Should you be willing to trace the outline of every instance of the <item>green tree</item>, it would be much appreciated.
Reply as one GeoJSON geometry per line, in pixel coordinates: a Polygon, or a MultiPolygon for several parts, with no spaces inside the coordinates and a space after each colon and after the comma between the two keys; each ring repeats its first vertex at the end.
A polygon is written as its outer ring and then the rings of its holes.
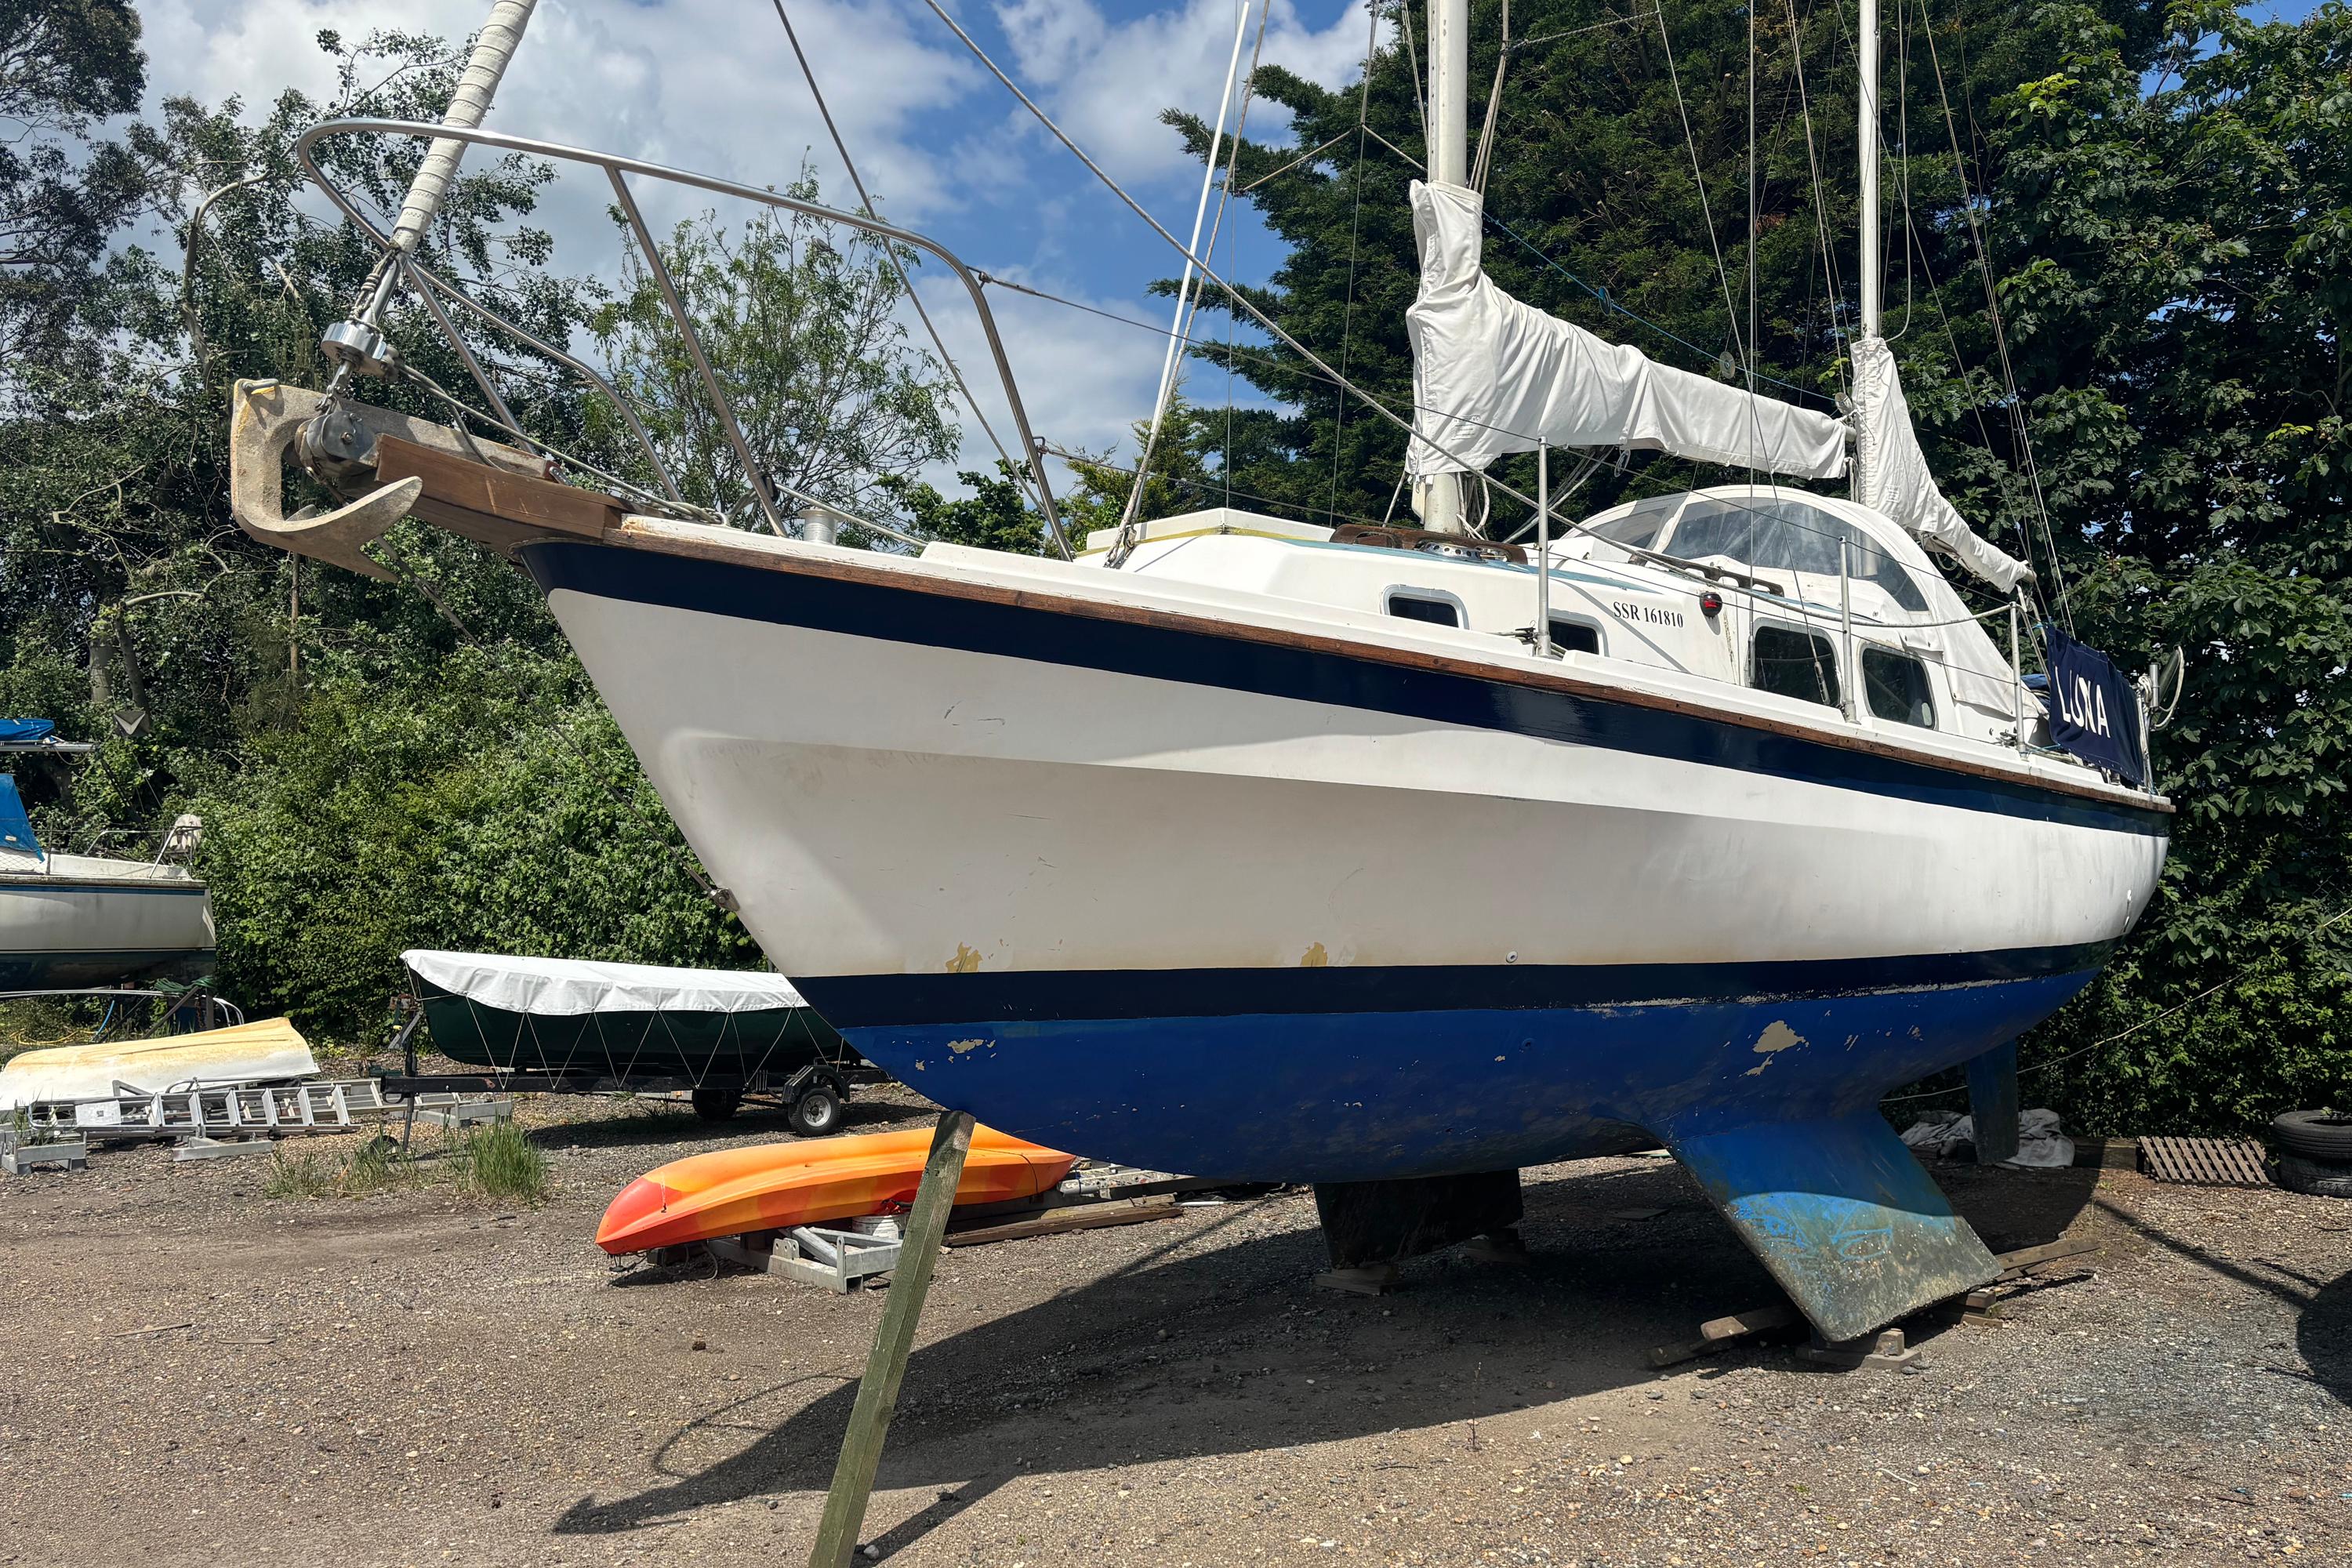
{"type": "MultiPolygon", "coordinates": [[[[857,511],[867,507],[885,479],[948,458],[954,447],[941,372],[929,356],[913,346],[899,312],[904,295],[899,272],[914,262],[870,236],[840,239],[827,226],[796,213],[763,207],[736,229],[709,214],[677,226],[661,254],[759,469],[778,485],[857,511]]],[[[592,327],[621,391],[637,405],[657,451],[690,502],[751,526],[761,521],[743,467],[653,277],[634,247],[626,254],[623,292],[595,313],[592,327]]],[[[807,202],[817,199],[817,184],[806,172],[785,194],[807,202]]],[[[786,494],[781,510],[799,510],[786,494]]]]}
{"type": "Polygon", "coordinates": [[[89,342],[71,331],[73,319],[98,273],[107,242],[148,193],[149,173],[141,147],[92,135],[96,123],[136,109],[145,83],[139,19],[125,0],[0,0],[0,401],[15,402],[26,380],[52,373],[70,357],[88,363],[89,342]]]}

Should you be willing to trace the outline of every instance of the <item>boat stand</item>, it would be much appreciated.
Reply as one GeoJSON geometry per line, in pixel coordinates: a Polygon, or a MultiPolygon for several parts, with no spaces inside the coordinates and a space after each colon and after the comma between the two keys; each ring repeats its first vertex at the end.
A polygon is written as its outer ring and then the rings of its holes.
{"type": "Polygon", "coordinates": [[[851,1568],[887,1430],[976,1123],[969,1112],[950,1110],[941,1113],[902,1240],[898,1261],[864,1374],[861,1378],[810,1560],[810,1568],[851,1568]]]}
{"type": "MultiPolygon", "coordinates": [[[[896,1219],[879,1216],[835,1226],[799,1226],[782,1233],[772,1231],[729,1237],[714,1237],[699,1245],[713,1259],[819,1287],[845,1295],[871,1277],[897,1270],[905,1239],[896,1219]]],[[[693,1249],[683,1247],[657,1250],[656,1263],[674,1261],[666,1254],[676,1253],[681,1262],[693,1249]]]]}

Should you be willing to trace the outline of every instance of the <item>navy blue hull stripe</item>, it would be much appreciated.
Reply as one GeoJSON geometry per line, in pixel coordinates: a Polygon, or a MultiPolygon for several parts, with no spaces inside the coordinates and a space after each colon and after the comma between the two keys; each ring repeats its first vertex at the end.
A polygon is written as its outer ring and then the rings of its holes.
{"type": "Polygon", "coordinates": [[[547,541],[518,552],[542,588],[772,623],[1311,701],[1724,768],[1919,802],[2060,824],[2152,835],[2168,832],[2165,814],[1860,751],[1716,718],[1362,657],[1171,626],[1099,618],[1051,609],[606,545],[547,541]]]}
{"type": "Polygon", "coordinates": [[[1935,989],[2086,973],[2104,963],[2112,942],[1959,954],[1757,963],[1541,966],[1533,964],[1349,966],[795,976],[795,986],[835,1028],[1143,1018],[1599,1008],[1664,1004],[1746,1002],[1935,989]]]}

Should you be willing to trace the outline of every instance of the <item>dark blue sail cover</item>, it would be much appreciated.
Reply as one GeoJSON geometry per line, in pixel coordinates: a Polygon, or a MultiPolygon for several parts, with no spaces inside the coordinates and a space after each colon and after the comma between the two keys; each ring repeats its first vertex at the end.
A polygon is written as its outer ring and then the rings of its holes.
{"type": "Polygon", "coordinates": [[[55,721],[43,719],[0,719],[0,745],[26,745],[37,743],[49,739],[55,731],[55,721]]]}
{"type": "Polygon", "coordinates": [[[2076,641],[2056,627],[2048,627],[2047,635],[2048,689],[2044,695],[2049,707],[2052,737],[2059,748],[2141,786],[2147,784],[2147,767],[2142,752],[2137,696],[2130,681],[2104,654],[2076,641]]]}

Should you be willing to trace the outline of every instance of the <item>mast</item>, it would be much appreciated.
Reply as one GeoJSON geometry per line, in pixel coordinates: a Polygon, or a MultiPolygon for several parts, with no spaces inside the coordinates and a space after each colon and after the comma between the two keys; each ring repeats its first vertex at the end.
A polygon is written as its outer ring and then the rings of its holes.
{"type": "MultiPolygon", "coordinates": [[[[1467,50],[1469,26],[1468,0],[1429,0],[1427,31],[1428,74],[1427,177],[1432,184],[1467,184],[1466,102],[1469,89],[1467,50]]],[[[1431,476],[1415,486],[1415,505],[1424,527],[1438,532],[1459,533],[1466,531],[1461,514],[1461,478],[1449,472],[1431,476]]]]}
{"type": "MultiPolygon", "coordinates": [[[[1858,117],[1860,336],[1864,342],[1876,342],[1882,331],[1880,206],[1879,21],[1878,0],[1859,0],[1857,113],[1858,117]]],[[[1869,497],[1865,469],[1874,458],[1866,419],[1858,430],[1853,450],[1851,494],[1858,500],[1869,497]]]]}
{"type": "MultiPolygon", "coordinates": [[[[498,0],[476,41],[441,123],[469,131],[480,125],[535,8],[536,0],[498,0]]],[[[336,362],[335,384],[351,373],[381,374],[390,350],[378,329],[382,312],[397,283],[399,269],[392,255],[380,258],[356,316],[326,330],[320,348],[336,362]]],[[[411,184],[392,236],[393,250],[403,258],[414,254],[456,176],[466,144],[445,138],[433,141],[411,184]]]]}
{"type": "Polygon", "coordinates": [[[1860,0],[1859,28],[1858,153],[1860,183],[1860,270],[1861,336],[1873,339],[1882,335],[1881,291],[1879,76],[1880,50],[1878,0],[1860,0]]]}

